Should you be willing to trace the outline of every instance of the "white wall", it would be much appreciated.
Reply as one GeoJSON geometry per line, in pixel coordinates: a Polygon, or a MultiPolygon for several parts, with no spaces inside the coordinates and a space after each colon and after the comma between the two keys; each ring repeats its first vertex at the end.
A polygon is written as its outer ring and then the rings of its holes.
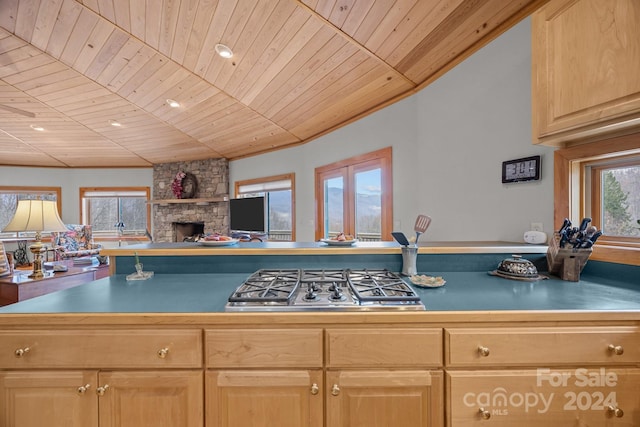
{"type": "Polygon", "coordinates": [[[93,169],[74,169],[52,168],[22,167],[0,167],[0,185],[34,186],[45,187],[62,187],[62,207],[61,218],[65,224],[80,224],[79,187],[112,187],[145,186],[153,189],[153,168],[93,169]]]}
{"type": "Polygon", "coordinates": [[[230,162],[230,189],[234,188],[234,181],[294,172],[296,177],[296,232],[298,241],[314,241],[314,168],[359,154],[389,146],[393,146],[394,214],[394,228],[408,233],[412,231],[416,215],[422,213],[432,216],[433,222],[422,239],[437,241],[471,241],[496,240],[519,241],[532,222],[542,222],[547,233],[553,230],[553,148],[531,145],[531,53],[530,19],[527,18],[416,95],[302,146],[230,162]],[[541,181],[506,185],[501,183],[502,161],[542,154],[542,177],[541,181]]]}

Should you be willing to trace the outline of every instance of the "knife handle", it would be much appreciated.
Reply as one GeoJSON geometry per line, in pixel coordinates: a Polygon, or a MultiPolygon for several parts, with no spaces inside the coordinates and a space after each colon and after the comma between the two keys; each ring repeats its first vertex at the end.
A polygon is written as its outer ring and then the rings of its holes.
{"type": "Polygon", "coordinates": [[[582,221],[580,225],[579,230],[582,231],[586,230],[590,222],[591,224],[591,218],[585,217],[582,221]]]}
{"type": "Polygon", "coordinates": [[[597,230],[591,237],[590,240],[593,245],[599,237],[603,234],[601,230],[597,230]]]}
{"type": "Polygon", "coordinates": [[[561,237],[559,244],[559,247],[561,248],[565,247],[564,246],[567,242],[568,241],[567,230],[564,230],[560,233],[561,237]]]}
{"type": "Polygon", "coordinates": [[[560,234],[564,231],[569,227],[571,226],[571,221],[567,218],[565,218],[563,223],[561,227],[558,231],[559,235],[560,234]]]}

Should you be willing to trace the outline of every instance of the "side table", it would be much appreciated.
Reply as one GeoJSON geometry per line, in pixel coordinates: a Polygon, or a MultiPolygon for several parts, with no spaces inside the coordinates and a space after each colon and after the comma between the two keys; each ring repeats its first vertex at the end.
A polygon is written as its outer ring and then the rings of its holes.
{"type": "Polygon", "coordinates": [[[53,292],[73,287],[96,280],[96,267],[69,267],[67,272],[55,272],[47,271],[44,278],[36,280],[26,277],[32,272],[28,270],[16,270],[13,275],[0,278],[0,306],[10,304],[53,292]]]}

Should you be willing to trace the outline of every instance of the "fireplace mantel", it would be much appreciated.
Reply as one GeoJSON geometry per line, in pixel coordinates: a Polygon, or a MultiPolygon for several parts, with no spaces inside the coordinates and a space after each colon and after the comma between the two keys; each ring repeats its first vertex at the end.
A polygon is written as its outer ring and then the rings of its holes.
{"type": "Polygon", "coordinates": [[[228,196],[218,196],[220,197],[208,198],[203,198],[181,199],[161,199],[149,200],[148,203],[151,204],[165,205],[174,204],[191,204],[206,205],[210,203],[214,203],[230,201],[228,196]]]}

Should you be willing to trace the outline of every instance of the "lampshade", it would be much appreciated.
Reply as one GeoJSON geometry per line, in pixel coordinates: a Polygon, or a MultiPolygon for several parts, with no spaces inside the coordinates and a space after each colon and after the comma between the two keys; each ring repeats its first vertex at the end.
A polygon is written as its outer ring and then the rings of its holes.
{"type": "Polygon", "coordinates": [[[19,200],[18,205],[13,218],[3,230],[4,232],[11,231],[33,231],[37,232],[46,231],[66,231],[67,229],[65,225],[61,220],[58,214],[56,202],[52,201],[36,200],[19,200]]]}

